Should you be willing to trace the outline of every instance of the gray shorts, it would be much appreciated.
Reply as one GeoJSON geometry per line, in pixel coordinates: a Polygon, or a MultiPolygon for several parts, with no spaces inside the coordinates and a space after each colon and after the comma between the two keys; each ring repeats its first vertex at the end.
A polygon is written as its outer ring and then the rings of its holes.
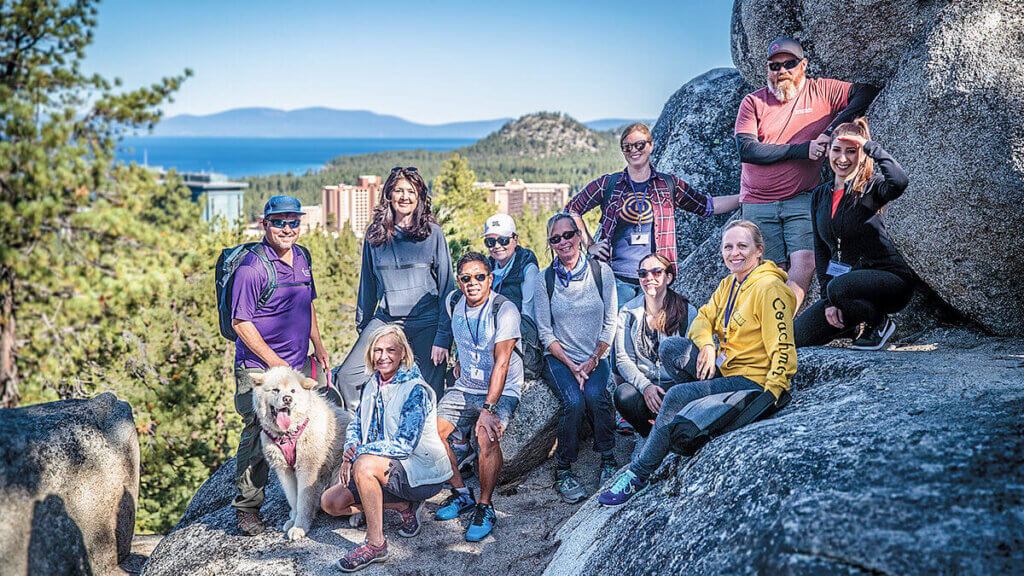
{"type": "MultiPolygon", "coordinates": [[[[486,401],[486,394],[469,394],[450,387],[437,405],[437,417],[453,424],[456,430],[460,432],[463,438],[469,438],[486,401]]],[[[497,416],[503,427],[507,429],[519,404],[519,399],[512,396],[502,395],[497,402],[497,416]]]]}
{"type": "Polygon", "coordinates": [[[761,231],[765,245],[764,258],[781,265],[787,263],[791,254],[801,250],[813,250],[813,226],[811,214],[811,200],[813,191],[804,191],[791,198],[765,204],[743,203],[741,207],[742,218],[756,224],[761,231]]]}
{"type": "MultiPolygon", "coordinates": [[[[388,504],[406,502],[419,502],[427,500],[440,492],[443,487],[443,483],[421,485],[416,487],[412,487],[403,466],[399,461],[392,459],[389,464],[388,473],[388,481],[382,488],[383,503],[388,504]]],[[[353,496],[355,505],[362,504],[354,479],[350,479],[347,488],[353,496]]]]}

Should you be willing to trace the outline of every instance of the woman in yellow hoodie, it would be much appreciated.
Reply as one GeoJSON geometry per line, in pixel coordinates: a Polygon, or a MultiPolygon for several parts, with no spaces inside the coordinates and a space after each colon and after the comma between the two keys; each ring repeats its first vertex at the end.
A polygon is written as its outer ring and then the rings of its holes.
{"type": "Polygon", "coordinates": [[[647,479],[660,465],[670,448],[669,426],[679,411],[692,401],[709,395],[742,390],[768,390],[778,398],[788,387],[798,365],[793,334],[794,292],[786,285],[787,275],[772,262],[763,260],[764,246],[760,231],[752,222],[739,220],[732,222],[725,228],[722,239],[722,256],[731,274],[722,280],[709,302],[700,309],[685,338],[666,338],[659,350],[662,364],[678,383],[666,393],[652,430],[639,455],[599,498],[600,504],[612,506],[622,504],[647,485],[647,479]]]}

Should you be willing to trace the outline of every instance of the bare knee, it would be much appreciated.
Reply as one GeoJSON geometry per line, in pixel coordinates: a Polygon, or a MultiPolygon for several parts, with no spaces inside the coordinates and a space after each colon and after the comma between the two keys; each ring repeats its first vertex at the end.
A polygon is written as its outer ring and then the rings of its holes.
{"type": "Polygon", "coordinates": [[[445,419],[441,418],[437,418],[437,426],[438,434],[441,440],[446,442],[450,435],[454,430],[454,425],[450,422],[445,419]]]}
{"type": "Polygon", "coordinates": [[[324,512],[332,516],[336,516],[340,515],[351,506],[354,500],[346,487],[337,485],[327,490],[321,496],[320,502],[321,508],[324,512]]]}
{"type": "Polygon", "coordinates": [[[477,435],[477,439],[480,450],[481,456],[486,457],[500,452],[500,443],[497,439],[491,440],[484,431],[480,430],[477,435]]]}

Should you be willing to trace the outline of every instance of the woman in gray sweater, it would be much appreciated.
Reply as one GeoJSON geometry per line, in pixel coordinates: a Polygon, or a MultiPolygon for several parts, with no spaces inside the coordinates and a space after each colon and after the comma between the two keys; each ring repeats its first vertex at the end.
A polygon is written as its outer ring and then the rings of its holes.
{"type": "Polygon", "coordinates": [[[443,380],[451,339],[451,329],[442,310],[444,300],[455,286],[448,244],[432,213],[428,188],[416,168],[395,167],[386,181],[364,239],[356,312],[356,327],[359,337],[343,364],[335,372],[336,384],[345,401],[345,408],[354,414],[358,405],[360,392],[369,377],[363,358],[371,335],[385,324],[398,323],[409,338],[415,359],[423,378],[440,398],[443,391],[443,380]]]}
{"type": "Polygon", "coordinates": [[[556,454],[556,487],[566,502],[575,503],[585,499],[587,494],[571,471],[571,464],[577,459],[580,427],[585,415],[593,426],[595,448],[602,456],[600,483],[615,475],[617,467],[614,457],[614,424],[612,403],[607,387],[611,371],[606,356],[614,336],[616,320],[616,289],[614,276],[609,266],[584,257],[581,248],[581,221],[563,212],[552,217],[547,223],[548,241],[554,253],[552,266],[544,271],[544,282],[537,282],[534,299],[535,313],[540,340],[546,352],[545,378],[559,399],[560,413],[556,454]]]}

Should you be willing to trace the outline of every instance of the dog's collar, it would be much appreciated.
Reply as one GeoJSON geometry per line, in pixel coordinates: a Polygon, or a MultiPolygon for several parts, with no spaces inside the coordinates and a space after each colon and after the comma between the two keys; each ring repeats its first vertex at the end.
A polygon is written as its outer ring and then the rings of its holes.
{"type": "Polygon", "coordinates": [[[264,427],[261,426],[264,434],[280,448],[285,458],[287,464],[290,468],[294,468],[296,457],[296,447],[297,441],[301,435],[309,421],[308,416],[295,432],[288,432],[276,437],[264,427]]]}

